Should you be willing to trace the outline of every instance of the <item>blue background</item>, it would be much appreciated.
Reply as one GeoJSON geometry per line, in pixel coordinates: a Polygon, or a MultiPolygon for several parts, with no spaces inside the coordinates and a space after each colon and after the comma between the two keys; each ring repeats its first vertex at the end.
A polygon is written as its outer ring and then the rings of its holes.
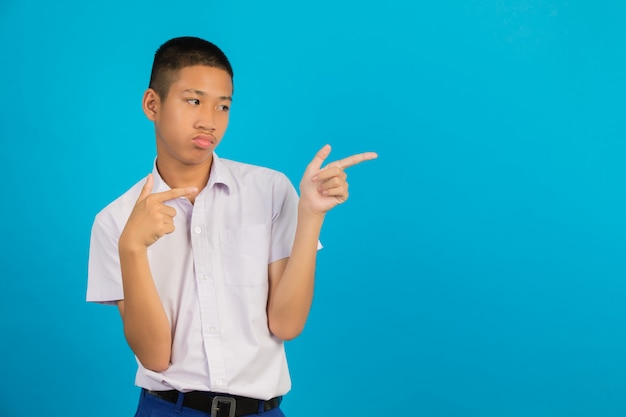
{"type": "Polygon", "coordinates": [[[136,405],[135,362],[124,340],[117,309],[84,302],[90,227],[95,213],[150,170],[155,151],[153,129],[139,107],[156,47],[173,36],[194,35],[212,40],[225,50],[234,65],[236,90],[229,131],[218,149],[220,156],[277,168],[297,184],[305,166],[324,142],[333,144],[332,159],[367,150],[378,151],[379,159],[350,169],[351,200],[328,215],[323,233],[314,306],[304,334],[287,345],[294,385],[283,406],[289,416],[341,415],[476,416],[624,416],[626,412],[625,261],[625,179],[626,3],[615,1],[529,0],[355,1],[248,1],[175,3],[162,1],[56,2],[3,0],[0,4],[1,137],[0,176],[3,182],[0,269],[2,279],[0,416],[131,416],[136,405]]]}

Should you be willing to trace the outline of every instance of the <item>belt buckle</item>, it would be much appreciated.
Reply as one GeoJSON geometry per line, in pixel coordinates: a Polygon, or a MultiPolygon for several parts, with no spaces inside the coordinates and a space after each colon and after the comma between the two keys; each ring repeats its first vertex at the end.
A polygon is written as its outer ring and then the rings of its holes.
{"type": "Polygon", "coordinates": [[[222,396],[215,396],[212,401],[211,413],[211,417],[218,417],[218,413],[220,410],[219,404],[229,404],[229,413],[228,417],[235,417],[236,402],[235,398],[222,396]]]}

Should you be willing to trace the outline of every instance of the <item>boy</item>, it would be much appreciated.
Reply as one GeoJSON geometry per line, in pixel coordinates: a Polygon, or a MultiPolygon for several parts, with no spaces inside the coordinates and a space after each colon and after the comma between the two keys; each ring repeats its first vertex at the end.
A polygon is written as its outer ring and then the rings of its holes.
{"type": "Polygon", "coordinates": [[[233,90],[233,71],[227,58],[217,46],[201,38],[185,37],[168,40],[156,52],[149,86],[142,100],[143,111],[155,127],[157,154],[152,173],[102,210],[95,218],[91,237],[87,301],[117,305],[123,321],[125,337],[139,364],[135,383],[142,388],[137,416],[148,416],[156,409],[159,415],[194,416],[242,416],[260,413],[268,417],[283,415],[279,407],[282,396],[291,389],[283,342],[294,338],[303,330],[312,301],[318,239],[326,212],[349,197],[344,168],[377,157],[373,152],[358,154],[321,167],[331,148],[326,144],[307,167],[300,185],[300,197],[284,174],[269,169],[218,158],[214,151],[226,131],[233,90]]]}

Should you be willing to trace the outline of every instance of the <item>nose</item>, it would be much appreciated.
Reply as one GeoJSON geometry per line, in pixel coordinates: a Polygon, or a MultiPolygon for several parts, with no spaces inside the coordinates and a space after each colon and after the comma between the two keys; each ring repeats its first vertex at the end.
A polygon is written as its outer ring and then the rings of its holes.
{"type": "Polygon", "coordinates": [[[199,130],[209,131],[213,132],[216,128],[216,113],[215,109],[209,108],[208,107],[203,109],[198,113],[198,117],[194,127],[199,130]]]}

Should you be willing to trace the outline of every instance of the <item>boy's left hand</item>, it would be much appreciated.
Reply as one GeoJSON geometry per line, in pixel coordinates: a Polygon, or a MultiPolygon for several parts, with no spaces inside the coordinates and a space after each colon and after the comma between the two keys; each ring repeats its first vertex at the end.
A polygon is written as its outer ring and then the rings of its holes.
{"type": "Polygon", "coordinates": [[[344,172],[345,168],[355,165],[367,160],[375,159],[378,155],[374,152],[367,152],[353,155],[343,159],[329,163],[323,169],[321,166],[330,153],[331,149],[330,145],[325,145],[316,155],[307,167],[300,184],[300,203],[305,205],[308,210],[314,214],[323,215],[328,211],[337,205],[345,202],[349,197],[348,189],[347,174],[344,172]]]}

